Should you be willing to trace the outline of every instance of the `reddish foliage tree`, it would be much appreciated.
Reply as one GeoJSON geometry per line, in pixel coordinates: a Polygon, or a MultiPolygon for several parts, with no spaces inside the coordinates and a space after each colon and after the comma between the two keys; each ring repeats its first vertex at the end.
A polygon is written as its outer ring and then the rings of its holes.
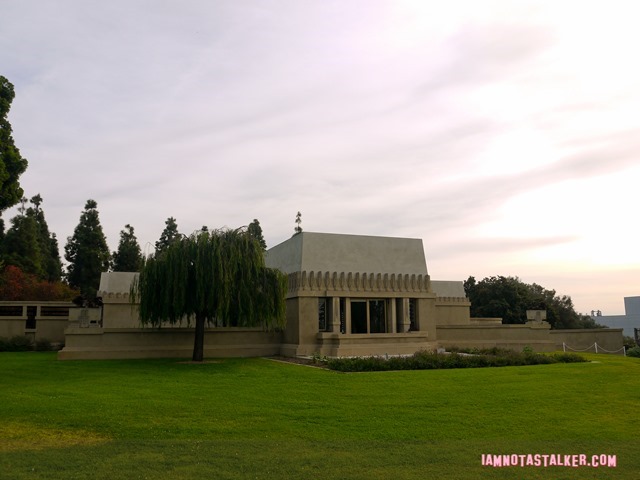
{"type": "Polygon", "coordinates": [[[9,265],[4,268],[0,274],[0,300],[9,301],[65,301],[70,300],[79,295],[79,291],[71,288],[66,284],[62,282],[51,282],[39,280],[35,275],[25,273],[17,266],[9,265]]]}

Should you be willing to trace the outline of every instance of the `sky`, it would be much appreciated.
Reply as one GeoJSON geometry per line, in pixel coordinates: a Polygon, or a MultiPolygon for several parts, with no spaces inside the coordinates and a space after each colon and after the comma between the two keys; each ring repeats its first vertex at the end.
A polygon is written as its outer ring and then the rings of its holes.
{"type": "MultiPolygon", "coordinates": [[[[601,310],[604,315],[624,314],[623,297],[640,295],[639,203],[640,173],[640,31],[637,27],[640,4],[633,1],[583,1],[258,0],[59,0],[55,2],[0,0],[0,73],[15,85],[16,96],[9,114],[14,141],[30,165],[20,180],[28,198],[40,192],[49,228],[58,235],[61,250],[77,224],[87,199],[95,199],[111,250],[115,250],[124,224],[132,224],[144,252],[151,253],[168,217],[175,216],[180,232],[189,234],[203,226],[237,228],[258,219],[269,247],[293,235],[298,210],[305,231],[422,238],[429,272],[433,280],[461,280],[498,275],[513,276],[572,297],[577,311],[601,310]]],[[[7,223],[15,209],[3,213],[7,223]]]]}

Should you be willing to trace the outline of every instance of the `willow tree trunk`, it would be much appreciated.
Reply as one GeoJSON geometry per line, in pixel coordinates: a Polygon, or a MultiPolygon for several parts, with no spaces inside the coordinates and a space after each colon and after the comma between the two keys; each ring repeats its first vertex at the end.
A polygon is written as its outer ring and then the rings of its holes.
{"type": "Polygon", "coordinates": [[[194,345],[193,352],[192,361],[197,362],[203,362],[203,350],[205,327],[205,315],[198,313],[195,320],[195,330],[194,345]]]}

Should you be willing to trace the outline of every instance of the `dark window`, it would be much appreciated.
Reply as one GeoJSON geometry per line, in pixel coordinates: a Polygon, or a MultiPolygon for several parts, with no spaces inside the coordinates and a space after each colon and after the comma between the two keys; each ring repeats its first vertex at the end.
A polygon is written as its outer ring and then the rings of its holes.
{"type": "Polygon", "coordinates": [[[68,317],[69,313],[69,307],[57,306],[41,306],[41,317],[68,317]]]}
{"type": "Polygon", "coordinates": [[[360,334],[367,333],[367,301],[357,301],[351,300],[351,334],[360,334]]]}
{"type": "Polygon", "coordinates": [[[23,307],[21,306],[0,306],[0,316],[5,317],[21,317],[23,314],[23,307]]]}
{"type": "Polygon", "coordinates": [[[409,309],[410,331],[417,331],[418,329],[416,318],[416,299],[409,299],[409,309]]]}
{"type": "Polygon", "coordinates": [[[27,318],[25,326],[25,329],[35,329],[36,327],[36,321],[37,307],[35,306],[27,306],[27,318]]]}
{"type": "Polygon", "coordinates": [[[340,333],[345,334],[346,332],[346,303],[345,298],[340,298],[339,305],[340,310],[339,315],[340,313],[340,333]]]}
{"type": "Polygon", "coordinates": [[[370,333],[386,333],[386,328],[385,300],[369,300],[369,311],[370,333]]]}
{"type": "Polygon", "coordinates": [[[318,325],[319,331],[327,331],[327,303],[328,303],[326,298],[318,298],[318,325]]]}

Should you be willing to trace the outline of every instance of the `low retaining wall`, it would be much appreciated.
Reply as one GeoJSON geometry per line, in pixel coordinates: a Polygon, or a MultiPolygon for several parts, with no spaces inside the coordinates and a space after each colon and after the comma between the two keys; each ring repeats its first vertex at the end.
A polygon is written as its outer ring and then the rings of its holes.
{"type": "Polygon", "coordinates": [[[1,301],[0,306],[0,337],[27,336],[33,341],[46,340],[56,343],[63,343],[65,339],[64,331],[68,324],[69,311],[74,309],[74,305],[70,302],[34,302],[25,301],[17,302],[1,301]]]}
{"type": "Polygon", "coordinates": [[[466,348],[490,348],[494,347],[505,348],[519,351],[528,346],[538,352],[549,352],[557,350],[555,342],[549,335],[549,324],[535,325],[490,325],[437,325],[437,337],[439,345],[445,348],[455,347],[466,348]]]}
{"type": "Polygon", "coordinates": [[[623,328],[604,328],[602,329],[585,329],[577,330],[573,329],[555,330],[551,330],[549,333],[556,346],[556,350],[563,350],[563,343],[567,346],[567,351],[583,351],[591,353],[596,353],[596,349],[595,344],[597,344],[598,353],[614,353],[624,355],[623,344],[623,328]]]}
{"type": "Polygon", "coordinates": [[[567,351],[580,351],[595,352],[594,344],[598,343],[598,353],[614,353],[623,354],[623,340],[622,329],[578,329],[550,330],[547,323],[541,324],[530,323],[522,325],[461,325],[457,326],[441,325],[437,326],[437,336],[439,345],[446,348],[452,347],[469,348],[490,348],[495,347],[506,348],[519,351],[528,346],[538,352],[563,351],[563,343],[567,345],[567,351]]]}
{"type": "Polygon", "coordinates": [[[417,331],[403,334],[349,334],[321,333],[317,334],[317,345],[300,345],[296,355],[310,355],[316,352],[330,357],[351,356],[390,355],[409,355],[421,350],[437,350],[437,342],[429,342],[428,336],[426,332],[417,331]]]}
{"type": "MultiPolygon", "coordinates": [[[[194,328],[169,328],[163,329],[141,328],[134,329],[102,328],[83,328],[76,326],[69,326],[66,331],[66,345],[58,354],[59,360],[84,359],[121,359],[144,358],[191,358],[193,352],[194,328]]],[[[204,347],[204,357],[246,357],[279,355],[282,342],[282,332],[266,332],[260,329],[223,328],[205,330],[204,347]]]]}

